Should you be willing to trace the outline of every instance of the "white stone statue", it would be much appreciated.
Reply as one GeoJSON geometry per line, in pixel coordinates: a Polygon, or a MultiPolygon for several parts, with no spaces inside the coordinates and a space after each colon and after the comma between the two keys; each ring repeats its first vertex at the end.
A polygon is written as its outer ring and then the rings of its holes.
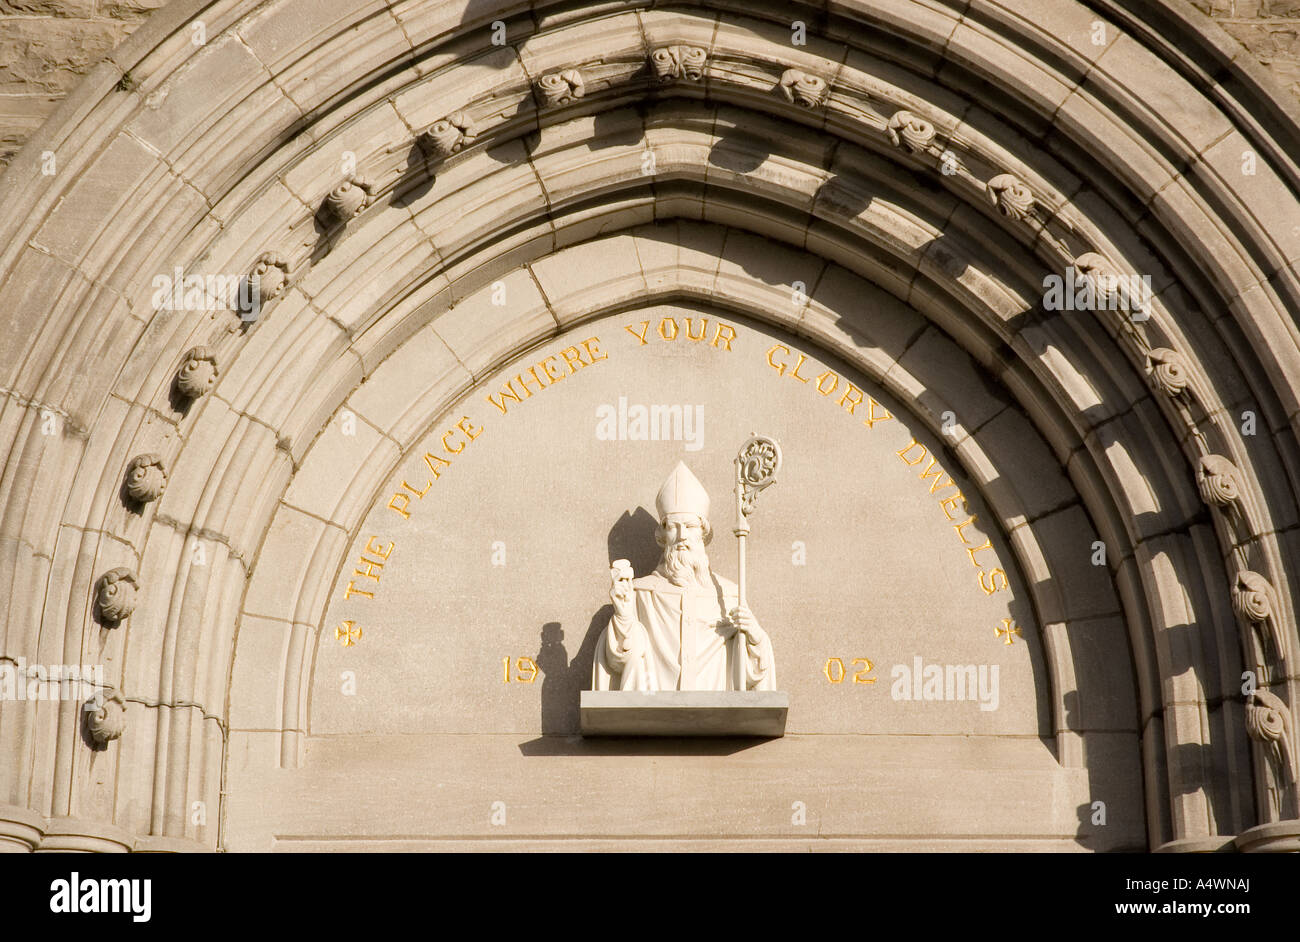
{"type": "Polygon", "coordinates": [[[610,597],[615,612],[599,643],[593,666],[593,690],[657,691],[662,690],[776,690],[774,657],[770,639],[748,608],[740,606],[736,584],[712,572],[705,547],[710,542],[709,499],[701,483],[680,461],[655,498],[660,523],[655,536],[664,553],[653,573],[636,579],[628,560],[616,560],[611,567],[610,597]]]}

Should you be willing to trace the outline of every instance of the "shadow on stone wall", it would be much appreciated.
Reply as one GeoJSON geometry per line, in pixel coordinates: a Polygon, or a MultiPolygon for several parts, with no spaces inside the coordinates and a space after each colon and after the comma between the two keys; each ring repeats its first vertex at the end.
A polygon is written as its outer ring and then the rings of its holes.
{"type": "MultiPolygon", "coordinates": [[[[596,611],[578,642],[576,653],[570,658],[565,641],[566,634],[561,622],[547,622],[541,627],[539,651],[534,659],[543,675],[541,695],[541,727],[543,736],[577,736],[579,731],[579,692],[590,688],[596,646],[612,614],[612,606],[606,603],[596,611]]],[[[654,540],[655,518],[643,508],[637,508],[636,512],[625,512],[609,531],[607,542],[609,561],[622,558],[629,559],[638,575],[648,574],[658,562],[659,550],[654,540]]]]}

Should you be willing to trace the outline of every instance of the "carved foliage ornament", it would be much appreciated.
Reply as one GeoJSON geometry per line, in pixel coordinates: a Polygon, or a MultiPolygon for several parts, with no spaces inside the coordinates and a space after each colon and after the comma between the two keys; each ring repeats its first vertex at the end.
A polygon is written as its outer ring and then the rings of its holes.
{"type": "Polygon", "coordinates": [[[1198,488],[1204,501],[1208,504],[1225,507],[1239,499],[1241,493],[1239,472],[1235,465],[1225,457],[1218,455],[1207,455],[1199,460],[1196,475],[1198,488]]]}
{"type": "Polygon", "coordinates": [[[1279,625],[1273,620],[1278,608],[1276,592],[1264,576],[1252,571],[1243,570],[1238,572],[1231,589],[1231,599],[1234,610],[1242,619],[1248,621],[1260,634],[1267,645],[1280,656],[1284,644],[1279,625]]]}
{"type": "Polygon", "coordinates": [[[1086,252],[1077,257],[1072,264],[1080,276],[1091,284],[1094,297],[1105,306],[1113,309],[1113,301],[1117,293],[1119,277],[1112,265],[1101,254],[1094,252],[1086,252]]]}
{"type": "Polygon", "coordinates": [[[583,97],[585,93],[585,83],[582,75],[578,69],[570,69],[544,75],[535,82],[535,92],[539,101],[543,106],[550,107],[569,103],[583,97]]]}
{"type": "Polygon", "coordinates": [[[432,157],[445,158],[474,143],[477,135],[477,126],[465,111],[456,111],[433,124],[418,136],[417,143],[426,154],[432,157]]]}
{"type": "Polygon", "coordinates": [[[707,60],[707,52],[704,48],[680,45],[673,45],[657,48],[651,53],[650,64],[659,82],[667,84],[680,79],[697,82],[703,78],[707,60]]]}
{"type": "Polygon", "coordinates": [[[1034,212],[1035,200],[1031,190],[1022,180],[1011,174],[1005,173],[994,176],[986,183],[986,192],[990,201],[1004,217],[1018,221],[1024,220],[1034,212]]]}
{"type": "Polygon", "coordinates": [[[1105,257],[1096,252],[1087,252],[1080,255],[1074,260],[1073,265],[1079,276],[1089,284],[1093,300],[1093,307],[1098,310],[1122,311],[1137,314],[1143,312],[1150,297],[1149,279],[1145,276],[1140,278],[1134,275],[1121,275],[1105,257]]]}
{"type": "Polygon", "coordinates": [[[331,227],[345,224],[363,211],[369,203],[373,185],[368,179],[356,177],[349,177],[333,188],[322,203],[320,214],[324,223],[331,227]]]}
{"type": "Polygon", "coordinates": [[[263,303],[278,297],[284,290],[287,284],[290,268],[288,260],[281,254],[274,252],[265,252],[259,256],[250,274],[249,279],[257,298],[263,303]]]}
{"type": "Polygon", "coordinates": [[[239,300],[239,311],[241,320],[247,323],[257,320],[263,306],[281,295],[288,284],[289,262],[284,256],[275,252],[265,252],[260,255],[246,279],[247,292],[242,291],[239,300]]]}
{"type": "Polygon", "coordinates": [[[109,698],[95,697],[85,703],[85,710],[87,731],[94,742],[101,747],[121,737],[126,728],[125,702],[120,693],[115,693],[109,698]]]}
{"type": "Polygon", "coordinates": [[[197,399],[211,391],[219,375],[219,371],[215,353],[206,346],[197,346],[187,351],[176,376],[176,385],[179,392],[190,399],[197,399]]]}
{"type": "Polygon", "coordinates": [[[95,609],[101,620],[115,624],[129,617],[136,608],[139,585],[138,578],[131,569],[124,567],[117,567],[106,572],[100,576],[95,585],[95,609]]]}
{"type": "Polygon", "coordinates": [[[912,153],[925,152],[933,142],[936,134],[934,125],[906,110],[900,110],[889,119],[887,130],[891,143],[912,153]]]}
{"type": "Polygon", "coordinates": [[[820,77],[795,69],[788,69],[783,74],[777,87],[788,101],[805,108],[815,108],[823,106],[827,101],[829,93],[828,83],[820,77]]]}
{"type": "Polygon", "coordinates": [[[1277,696],[1266,690],[1255,690],[1246,708],[1246,722],[1248,734],[1270,751],[1273,762],[1279,769],[1285,782],[1295,781],[1295,760],[1290,735],[1291,720],[1287,707],[1277,696]]]}
{"type": "Polygon", "coordinates": [[[126,490],[130,498],[140,503],[147,503],[160,498],[166,486],[167,476],[160,456],[152,453],[137,455],[129,462],[126,472],[126,490]]]}
{"type": "Polygon", "coordinates": [[[1146,359],[1148,372],[1160,389],[1170,396],[1175,396],[1183,392],[1187,385],[1189,377],[1189,367],[1185,358],[1178,352],[1168,348],[1153,348],[1147,354],[1146,359]]]}
{"type": "Polygon", "coordinates": [[[1232,604],[1238,615],[1252,622],[1263,622],[1270,617],[1275,608],[1274,591],[1268,581],[1261,574],[1251,571],[1243,570],[1238,573],[1231,590],[1232,604]]]}

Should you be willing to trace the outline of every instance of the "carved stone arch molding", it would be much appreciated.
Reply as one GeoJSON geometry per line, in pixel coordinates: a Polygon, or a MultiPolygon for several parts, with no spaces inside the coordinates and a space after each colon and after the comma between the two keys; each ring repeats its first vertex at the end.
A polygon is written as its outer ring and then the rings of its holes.
{"type": "MultiPolygon", "coordinates": [[[[1043,841],[1096,847],[1295,849],[1299,843],[1295,720],[1300,513],[1297,168],[1300,140],[1295,107],[1209,21],[1166,1],[908,3],[860,0],[806,8],[807,44],[790,43],[799,4],[236,2],[173,0],[110,56],[27,145],[0,180],[0,563],[5,584],[0,663],[103,664],[111,692],[93,713],[68,700],[0,706],[0,838],[17,849],[196,849],[266,845],[286,829],[242,817],[257,784],[296,775],[323,808],[349,766],[314,761],[312,676],[338,626],[325,620],[366,519],[456,403],[572,330],[644,311],[689,311],[734,321],[877,386],[938,443],[996,520],[1042,662],[1040,754],[1008,766],[1043,841]],[[179,270],[256,286],[236,301],[212,278],[213,304],[160,305],[158,279],[179,270]],[[1061,310],[1044,295],[1051,274],[1117,300],[1105,310],[1061,310]],[[1148,276],[1151,292],[1116,296],[1110,274],[1148,276]],[[1108,828],[1090,828],[1091,799],[1107,801],[1108,828]],[[1033,796],[1049,785],[1072,802],[1033,796]],[[343,442],[343,411],[358,420],[343,442]]],[[[1002,847],[1013,827],[974,834],[958,802],[915,826],[936,845],[955,835],[1002,847]]],[[[480,768],[517,774],[518,735],[509,758],[482,754],[480,768]]],[[[472,826],[446,821],[435,833],[474,836],[472,826]]],[[[807,410],[840,416],[812,390],[807,410]]],[[[394,755],[395,768],[420,769],[418,757],[394,755]]]]}

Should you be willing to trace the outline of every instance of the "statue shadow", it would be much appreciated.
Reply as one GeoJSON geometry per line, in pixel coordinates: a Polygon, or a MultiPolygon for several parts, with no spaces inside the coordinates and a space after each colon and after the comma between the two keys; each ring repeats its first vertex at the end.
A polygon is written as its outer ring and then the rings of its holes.
{"type": "Polygon", "coordinates": [[[607,542],[609,562],[619,559],[627,559],[632,564],[635,574],[639,577],[652,572],[659,562],[661,551],[655,541],[655,531],[658,524],[654,516],[641,506],[633,512],[624,512],[609,532],[607,542]]]}
{"type": "Polygon", "coordinates": [[[539,651],[534,660],[542,674],[541,703],[541,725],[543,737],[577,736],[579,732],[579,691],[589,688],[596,645],[612,613],[612,605],[605,605],[594,615],[576,653],[571,661],[563,642],[564,636],[562,625],[557,622],[549,622],[542,626],[539,651]]]}
{"type": "MultiPolygon", "coordinates": [[[[577,736],[579,731],[579,693],[590,688],[596,646],[612,614],[612,606],[606,603],[594,613],[571,659],[564,643],[565,634],[561,623],[552,621],[542,626],[538,653],[534,659],[543,675],[541,695],[541,727],[543,736],[577,736]]],[[[657,563],[659,554],[654,538],[656,519],[642,507],[633,512],[624,512],[609,532],[607,543],[610,563],[616,559],[630,559],[636,572],[643,574],[652,570],[657,563]]]]}

